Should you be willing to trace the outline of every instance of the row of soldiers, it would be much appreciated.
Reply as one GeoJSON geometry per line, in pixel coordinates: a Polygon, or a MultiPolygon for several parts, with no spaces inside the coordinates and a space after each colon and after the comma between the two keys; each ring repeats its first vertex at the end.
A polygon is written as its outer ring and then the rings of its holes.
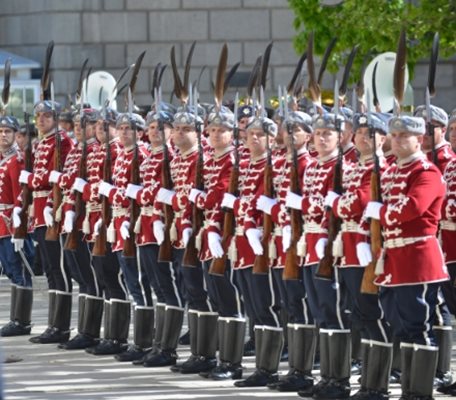
{"type": "Polygon", "coordinates": [[[161,101],[147,116],[83,107],[74,114],[74,140],[57,128],[59,104],[45,99],[34,106],[36,125],[41,137],[34,151],[33,170],[24,170],[24,157],[14,144],[14,134],[20,128],[14,116],[0,118],[1,152],[1,262],[12,281],[11,320],[1,331],[2,336],[30,334],[32,301],[31,275],[32,237],[38,244],[49,287],[48,328],[30,341],[34,343],[59,343],[60,349],[83,349],[92,354],[116,354],[115,359],[149,367],[170,366],[174,372],[199,374],[208,379],[235,379],[238,387],[266,386],[281,391],[296,391],[305,398],[349,398],[350,392],[352,331],[360,331],[363,366],[360,389],[353,397],[357,399],[387,399],[395,338],[399,344],[402,398],[431,398],[436,375],[447,384],[442,390],[453,394],[449,365],[452,335],[448,307],[455,314],[456,253],[454,249],[456,166],[455,156],[445,138],[447,125],[455,131],[456,117],[437,107],[430,106],[434,142],[426,133],[426,107],[418,107],[414,116],[386,116],[380,113],[354,114],[348,107],[315,113],[313,117],[303,111],[287,110],[271,118],[250,106],[236,107],[235,114],[225,106],[215,106],[206,113],[198,106],[174,109],[161,101]],[[360,293],[365,266],[372,262],[369,222],[378,219],[383,229],[383,246],[378,258],[375,284],[381,287],[378,295],[360,293]],[[255,373],[242,380],[246,317],[254,323],[255,373]],[[25,240],[13,237],[23,215],[21,184],[33,190],[33,205],[29,211],[30,234],[25,240]],[[177,364],[177,347],[186,308],[190,335],[190,358],[177,364]],[[374,152],[380,158],[382,203],[371,199],[370,178],[374,165],[374,152]],[[334,269],[330,279],[318,279],[318,266],[331,244],[334,269]],[[73,279],[79,285],[77,334],[70,340],[73,279]],[[287,337],[289,372],[280,379],[277,373],[284,346],[287,337]],[[293,252],[298,275],[292,278],[284,276],[288,253],[293,252]],[[328,241],[331,214],[342,221],[337,237],[328,241]],[[341,166],[343,191],[334,190],[335,165],[341,166]],[[318,346],[321,378],[315,385],[312,371],[318,346]],[[105,229],[107,240],[103,256],[93,249],[105,229]],[[77,248],[64,249],[67,236],[77,230],[77,248]],[[192,244],[197,250],[197,264],[186,261],[186,252],[192,244]],[[56,225],[60,231],[57,240],[46,240],[46,231],[56,225]],[[52,184],[60,189],[64,198],[56,210],[52,184]],[[134,332],[133,345],[127,346],[132,308],[134,332]],[[171,258],[160,255],[163,244],[172,243],[171,258]],[[135,240],[133,255],[124,252],[126,241],[135,240]],[[75,212],[78,195],[85,203],[84,213],[75,212]],[[235,219],[232,233],[225,230],[229,214],[235,219]],[[113,217],[107,222],[102,205],[109,204],[113,217]],[[267,271],[254,268],[261,258],[266,259],[267,271]],[[273,190],[267,187],[267,169],[272,173],[273,190]],[[130,172],[139,163],[140,181],[130,172]],[[272,232],[266,237],[266,221],[272,221],[272,232]],[[299,238],[292,216],[299,215],[299,238]],[[136,219],[130,217],[137,205],[141,209],[136,219]],[[104,338],[99,337],[104,313],[104,338]],[[298,187],[292,187],[293,173],[297,177],[298,187]],[[54,157],[58,145],[60,160],[54,157]]]}

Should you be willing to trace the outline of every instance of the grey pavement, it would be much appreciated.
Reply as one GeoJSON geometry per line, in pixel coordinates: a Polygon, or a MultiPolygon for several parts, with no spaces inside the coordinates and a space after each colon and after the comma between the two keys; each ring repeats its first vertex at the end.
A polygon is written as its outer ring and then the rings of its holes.
{"type": "MultiPolygon", "coordinates": [[[[184,375],[171,372],[168,367],[158,368],[146,368],[134,366],[129,363],[119,363],[111,356],[96,357],[81,351],[67,351],[58,349],[55,345],[41,345],[33,344],[28,341],[29,336],[8,338],[0,338],[0,344],[4,358],[19,358],[23,361],[3,364],[3,377],[5,388],[5,399],[18,400],[32,399],[37,400],[71,400],[76,399],[133,400],[180,399],[277,399],[299,398],[296,393],[281,393],[262,388],[237,389],[233,385],[233,381],[216,382],[207,380],[196,375],[184,375]]],[[[35,295],[33,313],[33,334],[41,333],[46,327],[47,315],[47,295],[45,279],[38,276],[35,280],[35,295]]],[[[0,325],[7,323],[9,316],[9,284],[6,278],[0,277],[0,325]]],[[[245,368],[244,375],[248,376],[254,369],[254,357],[246,357],[243,362],[245,368]]],[[[182,346],[178,350],[181,359],[186,359],[190,354],[188,346],[182,346]]],[[[72,323],[75,328],[77,319],[77,298],[75,293],[73,304],[73,316],[72,323]]],[[[394,384],[391,388],[391,398],[398,398],[400,394],[399,386],[394,384]]],[[[351,378],[353,393],[359,389],[358,375],[351,378]]],[[[284,374],[287,370],[287,363],[280,363],[280,373],[284,374]]],[[[453,347],[453,369],[456,361],[453,347]]],[[[447,397],[436,393],[435,398],[447,397]]],[[[318,371],[313,372],[318,376],[318,371]]]]}

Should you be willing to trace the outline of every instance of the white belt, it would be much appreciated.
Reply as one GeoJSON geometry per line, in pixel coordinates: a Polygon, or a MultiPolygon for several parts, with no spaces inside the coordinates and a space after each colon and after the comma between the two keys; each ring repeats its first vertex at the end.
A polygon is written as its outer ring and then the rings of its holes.
{"type": "Polygon", "coordinates": [[[240,227],[236,226],[235,231],[235,235],[238,236],[244,236],[245,231],[243,227],[242,226],[240,227]]]}
{"type": "Polygon", "coordinates": [[[114,218],[116,217],[120,217],[127,216],[128,214],[128,208],[116,207],[114,207],[112,213],[114,218]]]}
{"type": "Polygon", "coordinates": [[[13,208],[15,206],[12,204],[0,204],[0,211],[3,211],[8,210],[13,208]]]}
{"type": "Polygon", "coordinates": [[[276,236],[282,236],[283,232],[282,227],[278,226],[274,227],[273,235],[276,236]]]}
{"type": "Polygon", "coordinates": [[[142,207],[140,213],[142,216],[146,216],[150,217],[154,215],[154,208],[152,207],[142,207]]]}
{"type": "Polygon", "coordinates": [[[305,233],[327,233],[327,230],[322,228],[321,225],[314,222],[308,222],[304,224],[304,229],[305,233]]]}
{"type": "Polygon", "coordinates": [[[429,235],[427,236],[419,237],[403,238],[399,238],[389,239],[385,241],[384,242],[384,248],[388,249],[404,247],[408,245],[422,241],[424,241],[434,237],[435,236],[429,235]]]}
{"type": "Polygon", "coordinates": [[[440,221],[440,227],[442,230],[455,231],[456,231],[456,223],[447,220],[444,220],[440,221]]]}
{"type": "Polygon", "coordinates": [[[102,211],[102,204],[96,203],[87,203],[86,206],[86,212],[89,213],[102,211]]]}
{"type": "Polygon", "coordinates": [[[358,233],[359,231],[359,224],[354,221],[343,221],[341,227],[342,232],[349,232],[358,233]]]}
{"type": "Polygon", "coordinates": [[[48,197],[48,195],[52,192],[49,190],[44,190],[40,191],[33,191],[33,198],[37,198],[48,197]]]}

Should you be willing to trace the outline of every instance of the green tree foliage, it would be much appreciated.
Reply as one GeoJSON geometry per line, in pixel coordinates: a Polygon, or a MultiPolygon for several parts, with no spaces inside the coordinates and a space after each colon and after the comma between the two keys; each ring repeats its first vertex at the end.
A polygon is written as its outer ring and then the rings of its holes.
{"type": "Polygon", "coordinates": [[[434,33],[439,31],[440,39],[440,59],[452,56],[456,53],[456,0],[345,0],[339,5],[331,7],[320,6],[320,0],[289,0],[289,4],[296,16],[294,24],[297,34],[294,39],[294,45],[298,53],[302,53],[306,49],[308,37],[311,31],[315,31],[315,53],[321,56],[332,37],[337,37],[338,40],[327,68],[333,72],[337,71],[345,62],[352,47],[358,44],[359,48],[352,72],[352,80],[356,80],[364,57],[368,56],[369,60],[377,54],[389,51],[396,51],[398,38],[402,27],[406,28],[408,43],[408,65],[411,75],[417,60],[429,58],[434,33]]]}

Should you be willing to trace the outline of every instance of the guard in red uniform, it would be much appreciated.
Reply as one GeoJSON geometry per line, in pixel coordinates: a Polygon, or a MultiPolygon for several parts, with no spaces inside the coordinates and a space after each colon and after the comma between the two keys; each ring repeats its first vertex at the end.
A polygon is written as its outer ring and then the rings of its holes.
{"type": "Polygon", "coordinates": [[[392,172],[387,182],[382,182],[382,195],[383,203],[369,202],[365,212],[365,217],[379,220],[383,229],[384,269],[376,279],[376,284],[381,286],[379,296],[387,319],[390,323],[396,336],[401,339],[401,372],[402,398],[427,399],[432,398],[433,384],[437,363],[438,349],[432,328],[436,315],[437,298],[440,282],[447,280],[448,276],[441,249],[436,236],[445,194],[445,186],[440,172],[436,166],[431,163],[421,151],[421,147],[426,129],[424,119],[414,117],[402,116],[392,118],[389,122],[389,128],[392,138],[392,149],[397,158],[397,165],[392,172]]]}
{"type": "MultiPolygon", "coordinates": [[[[19,178],[20,183],[28,184],[29,188],[33,191],[33,209],[35,232],[34,230],[35,239],[38,243],[46,276],[48,281],[49,293],[48,327],[39,337],[33,337],[29,340],[34,343],[58,343],[69,340],[69,328],[71,313],[71,281],[68,277],[68,272],[64,261],[62,245],[59,241],[45,241],[46,226],[45,217],[48,224],[53,224],[53,218],[46,206],[47,199],[51,191],[51,185],[49,179],[50,173],[54,169],[54,155],[56,139],[56,135],[60,135],[61,143],[61,165],[63,165],[69,152],[73,145],[71,140],[64,131],[59,131],[57,126],[58,122],[56,117],[60,110],[60,104],[48,100],[37,102],[34,108],[36,120],[36,126],[42,137],[36,149],[34,161],[33,172],[21,171],[19,178]]],[[[20,208],[15,208],[14,213],[18,218],[20,212],[20,208]]]]}
{"type": "Polygon", "coordinates": [[[29,269],[33,264],[34,248],[30,238],[22,239],[12,239],[13,225],[12,216],[13,208],[19,204],[18,197],[22,191],[18,180],[20,172],[24,169],[24,159],[15,142],[15,134],[19,129],[19,124],[15,117],[3,115],[0,119],[0,221],[0,260],[5,273],[11,282],[10,321],[0,329],[0,336],[14,336],[31,334],[31,316],[33,297],[31,274],[29,269]],[[25,264],[28,262],[28,269],[25,264]]]}
{"type": "MultiPolygon", "coordinates": [[[[302,196],[289,191],[286,199],[286,206],[302,210],[304,217],[304,233],[298,246],[302,246],[301,251],[304,256],[303,280],[311,312],[320,330],[320,367],[321,381],[312,389],[305,389],[297,393],[304,397],[313,396],[317,398],[348,398],[350,391],[349,379],[350,375],[351,340],[348,320],[343,309],[341,287],[336,272],[333,280],[324,280],[315,277],[319,262],[323,257],[328,235],[327,227],[323,224],[325,217],[325,197],[333,187],[335,165],[338,160],[338,145],[339,135],[337,129],[344,130],[342,117],[331,114],[322,114],[313,118],[314,144],[318,154],[318,163],[314,166],[308,167],[304,175],[304,182],[302,196]]],[[[343,162],[341,170],[345,172],[349,165],[343,162]]]]}
{"type": "MultiPolygon", "coordinates": [[[[315,324],[307,303],[302,277],[295,280],[286,280],[282,279],[286,258],[286,253],[291,243],[291,225],[289,212],[285,205],[287,193],[290,189],[291,172],[293,168],[297,168],[299,192],[302,188],[303,176],[307,168],[316,162],[310,155],[307,148],[312,132],[312,118],[307,114],[300,111],[289,112],[288,118],[283,121],[281,132],[288,150],[286,156],[277,160],[274,164],[274,189],[276,197],[272,199],[263,195],[259,197],[256,205],[257,209],[271,215],[275,225],[272,248],[275,249],[276,257],[271,260],[272,274],[280,293],[282,306],[287,311],[289,320],[287,325],[288,335],[289,372],[284,378],[267,387],[281,391],[297,391],[313,384],[313,379],[311,375],[317,338],[315,332],[315,324]],[[293,152],[296,151],[296,159],[297,165],[294,165],[293,152]]],[[[303,258],[299,257],[300,265],[303,258]]],[[[299,266],[301,274],[303,269],[299,266]]]]}
{"type": "Polygon", "coordinates": [[[247,127],[247,136],[246,145],[250,152],[250,161],[241,162],[239,176],[239,197],[226,193],[222,202],[222,207],[232,208],[236,217],[236,230],[229,249],[229,256],[232,262],[240,289],[246,304],[250,303],[253,313],[253,320],[255,324],[256,364],[256,371],[245,380],[235,382],[236,387],[245,387],[264,386],[278,380],[277,372],[283,345],[283,334],[279,315],[280,305],[279,293],[273,282],[271,270],[266,274],[253,274],[253,267],[256,255],[263,255],[263,247],[261,241],[262,213],[256,209],[256,202],[258,198],[264,191],[264,172],[267,160],[266,143],[267,138],[271,139],[277,135],[277,126],[271,119],[254,117],[247,127]]]}

